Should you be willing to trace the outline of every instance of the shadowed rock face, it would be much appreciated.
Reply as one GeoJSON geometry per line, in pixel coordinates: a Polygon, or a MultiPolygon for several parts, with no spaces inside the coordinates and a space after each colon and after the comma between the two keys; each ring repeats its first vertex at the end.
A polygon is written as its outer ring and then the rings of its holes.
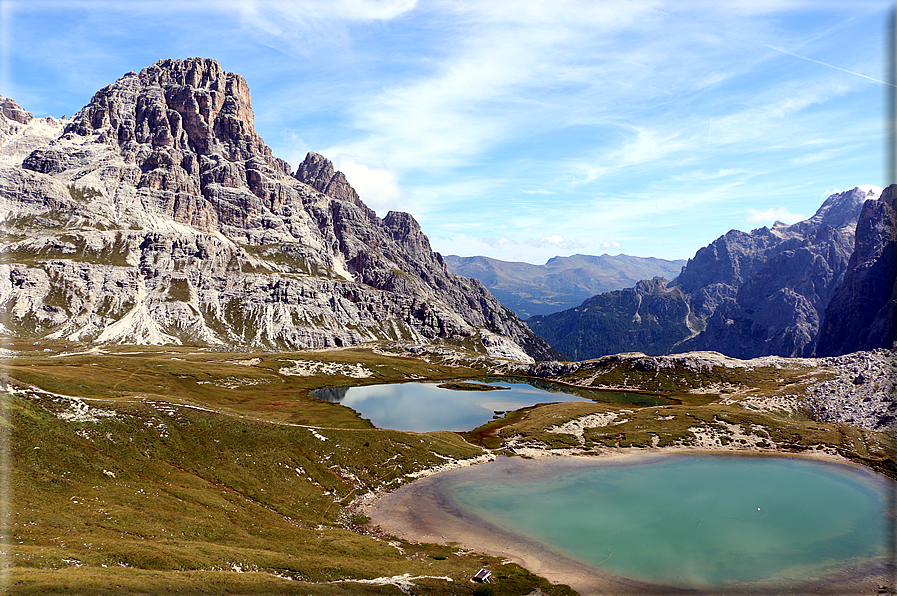
{"type": "Polygon", "coordinates": [[[344,176],[324,157],[311,153],[293,176],[288,163],[275,157],[255,131],[248,83],[239,75],[225,72],[215,60],[196,58],[184,60],[164,60],[102,88],[70,121],[25,118],[14,102],[4,102],[0,119],[5,140],[0,148],[0,203],[5,214],[3,250],[8,257],[0,267],[0,302],[4,332],[81,340],[145,343],[199,343],[239,347],[284,348],[327,347],[390,339],[426,343],[439,338],[469,338],[485,352],[521,359],[549,357],[553,351],[476,281],[451,274],[410,214],[391,213],[383,220],[366,207],[344,176]]]}
{"type": "Polygon", "coordinates": [[[867,201],[864,205],[856,229],[855,248],[843,279],[825,310],[817,353],[822,356],[835,356],[863,350],[882,348],[893,348],[897,339],[897,184],[886,188],[878,200],[867,201]]]}
{"type": "Polygon", "coordinates": [[[857,189],[830,196],[813,217],[790,226],[778,223],[771,228],[761,228],[748,233],[732,230],[697,252],[674,281],[651,285],[650,291],[626,290],[594,297],[576,309],[528,320],[530,326],[560,352],[580,358],[590,358],[621,351],[640,351],[654,355],[695,350],[714,350],[739,359],[768,355],[813,357],[816,353],[823,316],[845,274],[854,249],[854,234],[863,204],[878,203],[876,195],[857,189]],[[677,305],[658,312],[656,304],[677,305]]]}

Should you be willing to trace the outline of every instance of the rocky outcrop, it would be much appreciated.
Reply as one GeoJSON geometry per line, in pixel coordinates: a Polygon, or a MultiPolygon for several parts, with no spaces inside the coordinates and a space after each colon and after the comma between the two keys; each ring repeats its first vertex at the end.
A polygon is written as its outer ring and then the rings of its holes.
{"type": "Polygon", "coordinates": [[[886,188],[879,198],[865,203],[856,228],[855,248],[843,279],[825,310],[818,348],[819,355],[832,356],[879,348],[893,348],[897,339],[897,184],[886,188]]]}
{"type": "Polygon", "coordinates": [[[33,114],[25,111],[11,98],[0,96],[0,147],[2,147],[10,138],[14,136],[28,124],[33,120],[33,114]]]}
{"type": "Polygon", "coordinates": [[[857,188],[830,196],[813,217],[792,225],[777,223],[771,228],[760,228],[749,233],[732,230],[695,254],[675,280],[652,290],[655,302],[679,305],[646,317],[641,309],[634,309],[635,293],[611,293],[590,299],[577,309],[530,320],[529,325],[556,349],[579,358],[592,358],[619,351],[638,351],[650,354],[711,350],[744,359],[767,355],[808,358],[816,353],[821,323],[826,308],[845,273],[854,248],[855,228],[865,201],[877,198],[877,193],[857,188]]]}
{"type": "Polygon", "coordinates": [[[370,215],[375,215],[361,200],[356,191],[351,186],[343,173],[335,170],[333,164],[323,156],[314,152],[309,152],[294,174],[295,178],[317,190],[331,197],[350,202],[363,209],[370,215]]]}
{"type": "Polygon", "coordinates": [[[343,346],[388,339],[425,343],[452,338],[494,354],[526,360],[555,354],[477,281],[451,274],[410,214],[392,213],[382,220],[363,203],[344,177],[325,158],[311,153],[293,176],[287,163],[275,157],[255,131],[248,84],[240,75],[225,72],[215,60],[164,60],[103,88],[69,122],[38,118],[23,124],[0,114],[0,122],[12,132],[0,150],[0,210],[3,214],[5,260],[0,266],[0,320],[6,333],[87,341],[155,344],[196,343],[226,347],[278,349],[343,346]]]}
{"type": "Polygon", "coordinates": [[[0,96],[0,114],[7,119],[11,121],[26,125],[32,121],[34,117],[33,114],[24,110],[11,98],[7,98],[0,96]]]}
{"type": "Polygon", "coordinates": [[[820,366],[833,373],[829,379],[809,386],[801,398],[801,407],[815,419],[842,423],[877,431],[893,431],[897,424],[897,351],[878,349],[871,351],[861,351],[834,357],[819,359],[820,366]]]}
{"type": "Polygon", "coordinates": [[[593,360],[568,362],[544,361],[529,365],[513,364],[505,366],[515,373],[561,381],[582,387],[624,389],[656,390],[671,389],[707,394],[718,394],[718,404],[737,404],[746,410],[801,413],[816,420],[847,424],[875,431],[893,431],[897,420],[897,351],[879,349],[857,352],[837,357],[817,358],[787,358],[769,356],[746,360],[728,357],[715,352],[696,352],[659,356],[648,356],[642,353],[626,353],[604,356],[593,360]],[[791,385],[796,391],[790,391],[787,385],[779,385],[779,392],[755,391],[758,382],[764,384],[781,376],[778,370],[804,370],[800,377],[810,382],[791,385]]]}

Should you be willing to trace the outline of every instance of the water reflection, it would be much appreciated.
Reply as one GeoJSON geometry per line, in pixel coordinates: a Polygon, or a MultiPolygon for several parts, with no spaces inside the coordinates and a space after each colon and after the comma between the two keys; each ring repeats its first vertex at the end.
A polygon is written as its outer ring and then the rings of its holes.
{"type": "Polygon", "coordinates": [[[505,379],[489,378],[486,383],[509,388],[501,391],[461,391],[439,388],[436,383],[406,383],[398,384],[324,388],[311,393],[314,397],[347,406],[369,419],[376,427],[416,432],[427,432],[437,430],[464,431],[473,429],[486,423],[499,412],[512,411],[541,403],[566,402],[587,402],[592,400],[576,395],[558,391],[556,384],[551,392],[535,387],[531,383],[509,382],[505,379]]]}

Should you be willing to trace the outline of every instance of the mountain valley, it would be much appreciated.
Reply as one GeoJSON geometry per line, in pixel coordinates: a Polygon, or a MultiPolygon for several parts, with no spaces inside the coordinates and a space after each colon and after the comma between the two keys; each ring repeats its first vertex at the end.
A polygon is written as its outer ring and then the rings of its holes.
{"type": "MultiPolygon", "coordinates": [[[[538,266],[479,257],[442,257],[410,214],[392,211],[380,219],[327,157],[311,151],[295,169],[274,154],[256,133],[248,82],[211,59],[161,60],[102,89],[71,119],[36,118],[10,98],[0,98],[0,363],[0,592],[12,594],[390,594],[564,596],[591,594],[565,575],[541,576],[520,564],[510,543],[506,552],[481,552],[434,535],[418,542],[395,537],[372,523],[364,508],[382,495],[422,477],[502,458],[718,453],[809,457],[864,467],[896,480],[897,353],[894,349],[897,185],[878,193],[858,188],[831,196],[810,220],[724,235],[684,263],[617,255],[562,257],[538,266]],[[347,407],[312,397],[321,388],[431,381],[468,389],[488,379],[529,379],[588,401],[539,404],[512,411],[495,403],[491,422],[462,432],[407,432],[378,427],[347,407]],[[609,399],[608,390],[644,395],[645,401],[626,405],[609,399]],[[490,571],[492,584],[471,580],[481,569],[490,571]]],[[[812,590],[859,586],[867,593],[890,581],[886,568],[874,567],[812,585],[812,590]]],[[[647,586],[609,575],[601,594],[669,594],[668,586],[647,586]]]]}
{"type": "Polygon", "coordinates": [[[639,281],[656,277],[674,278],[687,261],[637,257],[622,254],[613,256],[606,254],[595,256],[578,254],[567,257],[553,257],[542,266],[519,262],[507,262],[483,256],[470,257],[446,256],[445,260],[450,272],[478,279],[501,303],[524,319],[537,315],[545,315],[575,307],[593,295],[633,286],[639,281]]]}

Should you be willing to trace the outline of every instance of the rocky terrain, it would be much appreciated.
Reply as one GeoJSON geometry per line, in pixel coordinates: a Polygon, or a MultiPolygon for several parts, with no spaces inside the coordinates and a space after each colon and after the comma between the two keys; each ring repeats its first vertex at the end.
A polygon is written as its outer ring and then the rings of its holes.
{"type": "MultiPolygon", "coordinates": [[[[793,413],[800,412],[820,421],[846,424],[872,431],[894,431],[897,420],[897,350],[878,349],[825,358],[788,358],[769,356],[743,360],[726,356],[716,352],[696,352],[652,357],[638,352],[610,355],[587,361],[565,362],[545,361],[527,365],[510,365],[512,369],[532,376],[559,381],[580,387],[658,391],[686,391],[697,394],[720,394],[719,404],[736,403],[747,410],[756,412],[793,413]],[[799,380],[778,378],[772,391],[764,390],[758,393],[748,389],[757,375],[775,379],[777,371],[792,371],[799,380]]],[[[508,366],[500,365],[509,373],[508,366]]]]}
{"type": "Polygon", "coordinates": [[[893,350],[878,350],[857,352],[841,356],[820,359],[820,364],[835,372],[835,377],[809,387],[799,398],[801,407],[812,414],[814,419],[826,421],[840,422],[871,430],[894,430],[897,426],[897,353],[893,350]]]}
{"type": "Polygon", "coordinates": [[[674,278],[687,261],[638,257],[621,254],[613,256],[606,254],[598,256],[576,254],[568,257],[555,257],[540,265],[518,262],[508,262],[483,256],[463,257],[449,255],[444,258],[450,270],[454,273],[478,279],[507,307],[523,318],[557,312],[577,306],[593,295],[634,286],[638,281],[655,277],[674,278]]]}
{"type": "Polygon", "coordinates": [[[873,212],[884,211],[874,206],[888,204],[891,189],[885,190],[881,199],[875,190],[854,189],[830,196],[812,218],[790,225],[778,223],[746,233],[734,229],[698,251],[674,280],[655,279],[628,290],[595,296],[574,309],[528,320],[530,327],[559,351],[575,359],[592,358],[628,349],[655,355],[696,350],[714,350],[740,359],[769,355],[804,357],[815,356],[825,311],[845,277],[855,246],[857,223],[866,203],[873,212]]]}
{"type": "Polygon", "coordinates": [[[327,159],[311,152],[295,172],[255,133],[249,87],[241,75],[225,72],[215,60],[163,60],[136,73],[130,72],[95,94],[91,102],[70,119],[35,118],[6,97],[0,105],[0,206],[3,216],[0,274],[0,332],[20,336],[137,344],[195,344],[247,348],[320,348],[405,338],[422,344],[442,339],[470,341],[497,356],[523,360],[550,357],[554,353],[477,281],[452,274],[409,213],[391,212],[382,219],[366,207],[348,181],[327,159]]]}

